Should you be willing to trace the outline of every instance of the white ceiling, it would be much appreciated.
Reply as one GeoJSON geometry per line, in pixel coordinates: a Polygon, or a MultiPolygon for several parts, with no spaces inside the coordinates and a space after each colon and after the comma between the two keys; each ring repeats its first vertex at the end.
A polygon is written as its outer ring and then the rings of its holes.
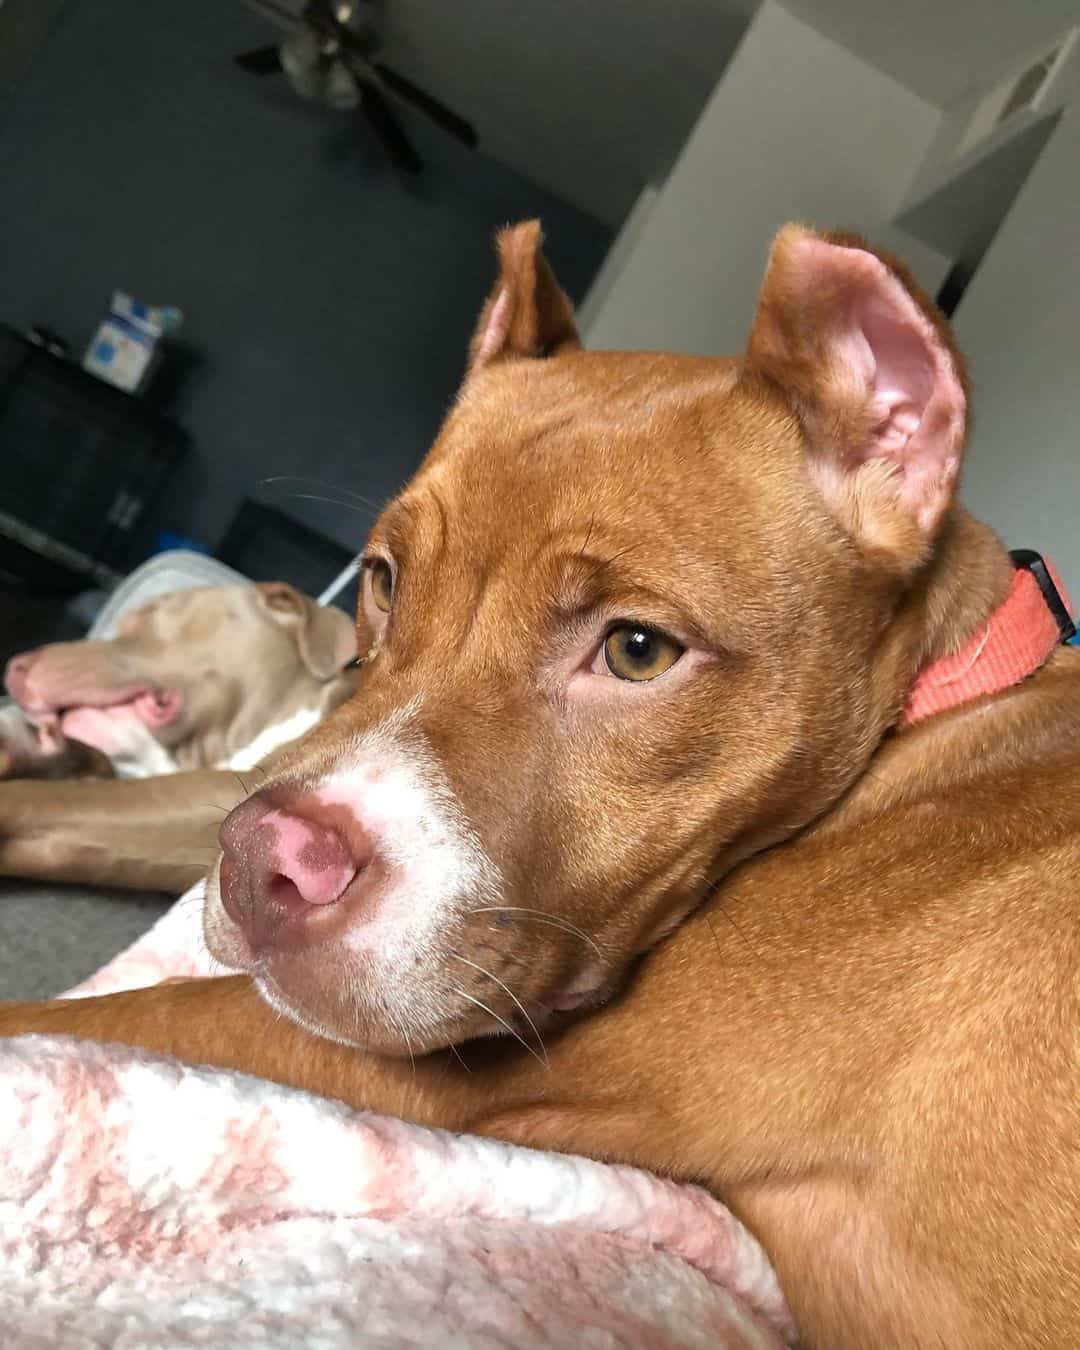
{"type": "MultiPolygon", "coordinates": [[[[757,6],[757,0],[374,0],[385,38],[384,58],[476,123],[484,150],[611,226],[619,225],[645,183],[664,177],[757,6]]],[[[1080,18],[1080,0],[781,0],[791,12],[937,106],[944,107],[968,89],[1007,71],[1080,18]]],[[[304,0],[276,0],[297,11],[304,0]]]]}
{"type": "Polygon", "coordinates": [[[888,74],[931,103],[943,107],[971,87],[981,85],[1000,73],[1005,73],[1080,20],[1080,0],[782,0],[789,11],[888,74]]]}
{"type": "Polygon", "coordinates": [[[592,215],[613,225],[619,223],[646,182],[667,172],[746,25],[738,0],[383,0],[385,59],[476,122],[484,149],[592,215]]]}

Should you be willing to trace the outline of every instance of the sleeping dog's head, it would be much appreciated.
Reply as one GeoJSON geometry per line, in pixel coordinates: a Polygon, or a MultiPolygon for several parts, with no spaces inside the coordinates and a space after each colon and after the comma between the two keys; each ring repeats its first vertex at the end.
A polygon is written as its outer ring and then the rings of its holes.
{"type": "Polygon", "coordinates": [[[963,377],[943,322],[902,271],[853,241],[788,227],[775,242],[746,357],[738,360],[582,352],[569,306],[539,251],[539,228],[527,223],[500,236],[501,274],[480,320],[462,393],[421,470],[375,525],[367,547],[358,647],[368,653],[359,693],[282,758],[270,782],[228,818],[205,912],[210,949],[229,966],[254,972],[267,999],[320,1033],[386,1052],[435,1047],[588,1006],[612,991],[633,959],[681,921],[734,862],[801,829],[850,786],[899,712],[918,663],[949,634],[947,613],[927,621],[925,593],[949,538],[974,526],[951,507],[967,420],[963,377]]]}
{"type": "Polygon", "coordinates": [[[355,651],[355,636],[347,617],[337,609],[323,608],[285,582],[194,587],[165,594],[125,614],[112,638],[50,644],[12,657],[5,670],[5,685],[27,721],[0,725],[0,750],[6,750],[12,764],[0,774],[40,776],[67,762],[73,743],[107,758],[121,776],[143,776],[221,764],[255,745],[274,725],[307,708],[322,711],[331,684],[355,651]]]}

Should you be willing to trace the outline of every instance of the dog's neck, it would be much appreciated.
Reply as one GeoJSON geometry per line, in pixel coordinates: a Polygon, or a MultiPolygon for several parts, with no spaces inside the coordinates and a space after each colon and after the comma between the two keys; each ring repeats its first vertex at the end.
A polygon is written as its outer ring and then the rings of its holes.
{"type": "MultiPolygon", "coordinates": [[[[1048,752],[1046,726],[1056,725],[1045,714],[1046,689],[1055,687],[1055,675],[1042,672],[1013,694],[979,703],[963,703],[937,716],[902,727],[900,716],[920,671],[961,651],[976,637],[1009,593],[1016,573],[1010,557],[990,530],[960,510],[946,528],[942,548],[917,591],[910,595],[889,639],[893,648],[884,667],[897,715],[884,730],[875,752],[850,789],[814,826],[815,835],[843,828],[891,809],[898,802],[918,799],[945,783],[954,785],[991,772],[1002,756],[1014,766],[1019,749],[1036,759],[1048,752]]],[[[1051,655],[1046,670],[1058,668],[1059,658],[1051,655]]]]}
{"type": "Polygon", "coordinates": [[[1016,569],[1008,595],[960,652],[923,667],[912,689],[900,725],[909,727],[935,714],[957,708],[980,697],[1003,693],[1040,670],[1063,639],[1065,628],[1035,572],[1023,566],[1016,569]]]}
{"type": "Polygon", "coordinates": [[[801,832],[802,827],[830,829],[830,818],[846,819],[852,804],[871,813],[888,805],[894,791],[903,790],[895,777],[887,793],[874,785],[878,779],[865,771],[885,753],[891,757],[898,738],[893,734],[921,670],[963,649],[1007,596],[1014,576],[1013,563],[992,531],[958,507],[944,526],[940,547],[917,583],[905,597],[879,649],[866,731],[866,761],[853,769],[851,783],[831,802],[823,805],[794,829],[784,822],[766,822],[737,841],[720,857],[714,879],[725,877],[738,863],[801,832]]]}
{"type": "Polygon", "coordinates": [[[922,591],[916,598],[924,625],[920,656],[899,725],[907,728],[934,714],[954,709],[986,695],[1000,694],[1036,673],[1048,661],[1063,639],[1062,618],[1067,599],[1055,606],[1032,571],[1016,567],[995,536],[984,526],[959,510],[945,532],[941,551],[922,591]]]}
{"type": "Polygon", "coordinates": [[[898,723],[920,673],[934,663],[955,655],[975,636],[1008,595],[1015,573],[1010,557],[992,531],[961,508],[956,508],[945,523],[937,550],[921,577],[905,596],[878,653],[876,682],[877,697],[875,718],[881,737],[898,723]]]}
{"type": "Polygon", "coordinates": [[[1014,578],[1014,568],[1007,552],[992,531],[961,508],[956,508],[944,528],[938,549],[922,584],[911,598],[917,607],[921,624],[921,639],[915,658],[918,670],[955,654],[967,644],[1008,596],[1014,578]]]}
{"type": "Polygon", "coordinates": [[[187,770],[211,767],[246,770],[253,767],[269,754],[303,735],[355,692],[359,681],[359,670],[347,667],[321,683],[306,677],[275,695],[273,719],[268,719],[266,707],[254,702],[240,709],[224,728],[213,727],[210,732],[179,747],[176,753],[178,767],[187,770]]]}

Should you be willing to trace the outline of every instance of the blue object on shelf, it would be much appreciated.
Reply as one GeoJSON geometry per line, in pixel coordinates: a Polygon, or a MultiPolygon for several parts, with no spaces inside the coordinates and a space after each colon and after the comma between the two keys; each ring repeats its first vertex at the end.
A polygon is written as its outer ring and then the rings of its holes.
{"type": "Polygon", "coordinates": [[[162,531],[156,535],[151,551],[151,555],[177,550],[183,550],[207,555],[211,555],[211,548],[203,541],[190,538],[171,531],[162,531]]]}

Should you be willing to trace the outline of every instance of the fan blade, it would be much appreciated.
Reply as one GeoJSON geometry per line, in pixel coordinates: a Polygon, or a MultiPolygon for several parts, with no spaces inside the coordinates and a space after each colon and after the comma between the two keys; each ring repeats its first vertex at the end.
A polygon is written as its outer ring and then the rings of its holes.
{"type": "Polygon", "coordinates": [[[404,130],[379,90],[369,83],[361,83],[359,88],[362,110],[389,155],[398,167],[412,174],[418,174],[423,168],[422,161],[406,135],[404,130]]]}
{"type": "Polygon", "coordinates": [[[234,63],[250,73],[261,75],[279,73],[283,70],[277,46],[268,46],[233,56],[234,63]]]}
{"type": "Polygon", "coordinates": [[[432,96],[392,69],[377,61],[373,67],[389,91],[411,104],[425,114],[445,131],[470,147],[477,147],[479,137],[474,127],[432,96]]]}

